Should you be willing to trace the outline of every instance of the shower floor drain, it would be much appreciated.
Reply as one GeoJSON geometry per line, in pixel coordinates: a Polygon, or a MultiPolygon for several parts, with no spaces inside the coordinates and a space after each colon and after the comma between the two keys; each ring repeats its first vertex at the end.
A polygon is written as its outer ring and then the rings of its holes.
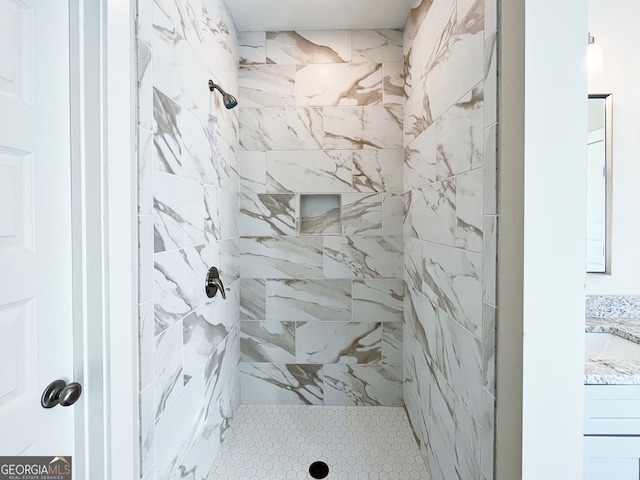
{"type": "Polygon", "coordinates": [[[328,465],[324,462],[320,461],[316,461],[311,464],[309,468],[309,472],[311,476],[315,479],[323,479],[327,477],[329,473],[329,469],[328,465]]]}

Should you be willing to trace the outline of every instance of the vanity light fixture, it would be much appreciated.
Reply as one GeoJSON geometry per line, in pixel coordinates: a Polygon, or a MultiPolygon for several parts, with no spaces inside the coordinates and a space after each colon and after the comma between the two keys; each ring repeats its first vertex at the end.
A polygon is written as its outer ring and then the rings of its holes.
{"type": "Polygon", "coordinates": [[[595,43],[595,37],[588,33],[588,41],[587,62],[589,78],[592,78],[603,74],[603,51],[602,46],[595,43]]]}

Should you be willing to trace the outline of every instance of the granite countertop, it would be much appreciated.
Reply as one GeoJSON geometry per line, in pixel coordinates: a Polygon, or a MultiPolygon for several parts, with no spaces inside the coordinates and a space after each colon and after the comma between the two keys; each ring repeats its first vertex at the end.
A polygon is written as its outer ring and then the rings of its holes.
{"type": "MultiPolygon", "coordinates": [[[[640,385],[640,360],[610,360],[598,359],[598,360],[585,360],[585,384],[594,385],[640,385]]],[[[603,318],[587,317],[585,331],[597,333],[610,333],[640,344],[640,318],[603,318]]]]}

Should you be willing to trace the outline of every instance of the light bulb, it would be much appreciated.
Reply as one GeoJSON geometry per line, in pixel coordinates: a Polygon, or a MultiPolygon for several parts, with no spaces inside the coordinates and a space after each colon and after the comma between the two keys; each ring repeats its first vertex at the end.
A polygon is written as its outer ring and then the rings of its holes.
{"type": "Polygon", "coordinates": [[[603,74],[603,51],[602,46],[595,43],[595,38],[589,34],[589,41],[587,55],[587,62],[589,78],[592,78],[603,74]]]}

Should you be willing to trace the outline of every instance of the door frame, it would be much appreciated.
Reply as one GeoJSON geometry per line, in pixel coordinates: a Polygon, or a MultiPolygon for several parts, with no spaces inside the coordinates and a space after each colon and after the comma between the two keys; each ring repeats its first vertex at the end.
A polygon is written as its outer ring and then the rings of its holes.
{"type": "Polygon", "coordinates": [[[135,141],[136,107],[135,56],[135,0],[68,0],[70,9],[71,165],[72,194],[74,326],[74,375],[83,383],[85,401],[75,409],[76,475],[77,480],[140,478],[139,454],[137,290],[137,167],[135,141]]]}

